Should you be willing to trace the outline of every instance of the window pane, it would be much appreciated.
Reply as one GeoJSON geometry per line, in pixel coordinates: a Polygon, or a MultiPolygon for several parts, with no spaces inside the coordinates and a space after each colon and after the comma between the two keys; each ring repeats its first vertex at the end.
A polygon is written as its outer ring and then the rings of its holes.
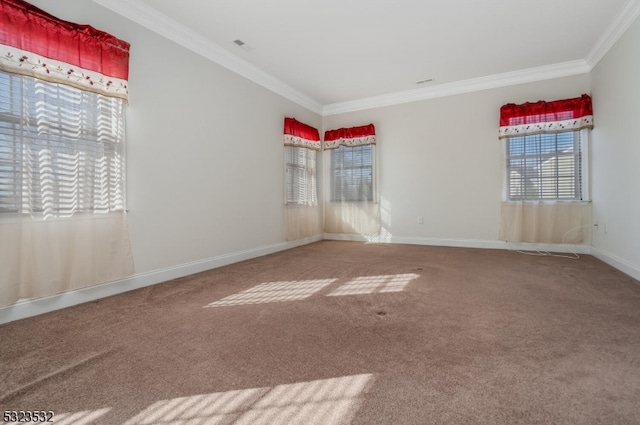
{"type": "Polygon", "coordinates": [[[51,83],[28,77],[0,72],[0,212],[43,213],[45,217],[68,217],[80,212],[106,212],[124,209],[124,106],[122,100],[103,96],[64,85],[51,83]]]}
{"type": "Polygon", "coordinates": [[[544,134],[514,137],[507,139],[507,169],[508,195],[510,200],[577,200],[581,199],[581,168],[580,133],[572,131],[554,134],[544,134]]]}
{"type": "Polygon", "coordinates": [[[364,145],[366,146],[348,147],[342,146],[332,151],[331,156],[332,173],[331,196],[331,201],[352,202],[373,202],[373,145],[364,145]]]}
{"type": "Polygon", "coordinates": [[[285,204],[317,205],[316,156],[316,151],[300,147],[285,146],[284,150],[285,160],[285,204]]]}

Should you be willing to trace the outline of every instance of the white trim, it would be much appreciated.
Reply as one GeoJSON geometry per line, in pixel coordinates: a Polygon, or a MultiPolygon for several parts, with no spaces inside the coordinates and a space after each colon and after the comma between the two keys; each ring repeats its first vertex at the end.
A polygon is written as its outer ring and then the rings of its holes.
{"type": "Polygon", "coordinates": [[[640,265],[634,264],[613,254],[608,252],[592,246],[591,249],[591,255],[635,279],[639,281],[638,284],[640,284],[640,265]]]}
{"type": "Polygon", "coordinates": [[[71,291],[49,297],[36,299],[27,299],[19,301],[15,304],[0,308],[0,324],[38,315],[107,297],[179,278],[212,269],[286,250],[322,240],[321,234],[317,236],[295,241],[281,243],[240,251],[150,272],[137,274],[121,280],[71,291]]]}
{"type": "Polygon", "coordinates": [[[585,59],[537,67],[499,74],[431,86],[426,88],[416,89],[349,101],[323,105],[310,97],[188,28],[139,0],[91,0],[94,2],[125,17],[142,26],[258,84],[316,113],[326,116],[454,95],[545,80],[589,73],[622,35],[633,23],[640,14],[640,0],[629,0],[594,46],[585,59]]]}
{"type": "MultiPolygon", "coordinates": [[[[236,252],[146,273],[137,274],[128,278],[65,293],[46,298],[22,300],[13,305],[0,308],[0,324],[7,323],[88,302],[179,278],[212,269],[282,251],[322,240],[336,240],[368,242],[377,240],[363,235],[349,234],[334,234],[326,233],[322,236],[316,236],[297,241],[287,242],[236,252]]],[[[405,244],[469,248],[534,251],[592,255],[640,282],[640,265],[633,264],[615,255],[588,245],[556,244],[507,243],[503,241],[493,240],[404,237],[388,236],[375,243],[405,244]]]]}
{"type": "Polygon", "coordinates": [[[322,115],[326,116],[381,107],[460,94],[550,79],[585,74],[592,70],[584,60],[577,60],[557,64],[532,68],[511,72],[431,86],[426,88],[416,89],[377,96],[351,101],[331,104],[323,106],[322,115]]]}
{"type": "Polygon", "coordinates": [[[640,0],[628,0],[587,55],[585,61],[592,70],[635,21],[640,15],[640,0]]]}
{"type": "MultiPolygon", "coordinates": [[[[449,247],[470,248],[491,249],[531,251],[539,251],[559,253],[575,253],[588,255],[591,251],[591,246],[582,244],[550,244],[518,243],[495,240],[484,240],[462,239],[408,237],[403,237],[391,236],[388,238],[382,238],[382,243],[401,244],[424,245],[449,247]]],[[[331,240],[337,240],[367,242],[375,243],[376,238],[353,234],[338,234],[324,233],[324,239],[331,240]]]]}
{"type": "Polygon", "coordinates": [[[322,105],[313,99],[253,65],[206,38],[142,2],[138,0],[91,0],[96,3],[162,36],[218,64],[306,108],[315,113],[322,114],[322,105]]]}
{"type": "Polygon", "coordinates": [[[123,16],[144,27],[294,102],[316,113],[326,116],[454,95],[545,80],[589,73],[622,35],[633,23],[640,14],[640,0],[629,0],[591,50],[585,59],[572,61],[482,77],[431,86],[426,88],[416,89],[349,101],[323,105],[310,97],[262,70],[144,3],[138,0],[91,0],[96,3],[123,16]]]}

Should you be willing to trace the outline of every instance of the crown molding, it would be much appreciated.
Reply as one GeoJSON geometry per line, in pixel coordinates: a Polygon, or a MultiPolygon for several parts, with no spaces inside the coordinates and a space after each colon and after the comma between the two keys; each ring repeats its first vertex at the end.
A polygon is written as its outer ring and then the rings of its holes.
{"type": "Polygon", "coordinates": [[[326,116],[436,98],[545,80],[589,73],[640,15],[640,0],[628,0],[585,59],[538,67],[448,83],[343,102],[324,105],[255,66],[144,3],[138,0],[91,0],[94,2],[204,57],[230,70],[315,113],[326,116]]]}
{"type": "Polygon", "coordinates": [[[369,109],[454,95],[485,90],[544,80],[583,74],[590,72],[591,69],[584,59],[557,64],[532,68],[527,69],[437,85],[426,88],[416,89],[377,96],[357,100],[325,105],[322,112],[324,116],[369,109]]]}
{"type": "Polygon", "coordinates": [[[592,70],[635,21],[640,15],[640,0],[628,0],[627,2],[613,20],[588,54],[585,60],[592,70]]]}
{"type": "Polygon", "coordinates": [[[277,94],[318,114],[322,114],[322,105],[316,101],[280,80],[265,72],[206,38],[200,35],[153,8],[138,0],[91,0],[94,2],[150,30],[216,63],[268,89],[277,94]]]}

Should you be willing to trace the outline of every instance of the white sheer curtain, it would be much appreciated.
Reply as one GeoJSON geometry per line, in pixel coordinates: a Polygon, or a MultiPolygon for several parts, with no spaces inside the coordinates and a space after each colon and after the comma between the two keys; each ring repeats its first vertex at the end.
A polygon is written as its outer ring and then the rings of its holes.
{"type": "Polygon", "coordinates": [[[318,173],[320,160],[319,153],[321,149],[321,143],[318,130],[308,125],[291,118],[285,118],[284,123],[285,197],[285,232],[286,240],[294,241],[322,234],[321,208],[318,200],[318,173]]]}
{"type": "Polygon", "coordinates": [[[363,126],[337,129],[325,132],[324,149],[331,154],[327,164],[326,191],[324,229],[326,233],[334,233],[355,234],[371,236],[378,235],[380,231],[380,206],[378,200],[376,182],[376,145],[375,128],[373,124],[363,126]]]}
{"type": "Polygon", "coordinates": [[[505,142],[506,168],[504,199],[501,206],[500,240],[515,242],[542,243],[580,243],[586,240],[584,229],[589,223],[591,206],[588,202],[588,138],[586,132],[593,127],[591,99],[587,94],[581,97],[550,102],[542,101],[518,105],[508,104],[501,107],[499,138],[505,142]]]}
{"type": "Polygon", "coordinates": [[[557,201],[555,202],[503,202],[501,213],[502,218],[499,239],[504,241],[536,243],[568,243],[573,244],[583,242],[585,234],[584,229],[590,218],[590,205],[586,203],[557,201]]]}
{"type": "Polygon", "coordinates": [[[119,279],[134,273],[125,209],[124,122],[124,106],[127,100],[129,44],[97,29],[60,20],[21,0],[11,0],[0,4],[0,113],[0,271],[0,306],[9,305],[21,298],[37,298],[119,279]]]}

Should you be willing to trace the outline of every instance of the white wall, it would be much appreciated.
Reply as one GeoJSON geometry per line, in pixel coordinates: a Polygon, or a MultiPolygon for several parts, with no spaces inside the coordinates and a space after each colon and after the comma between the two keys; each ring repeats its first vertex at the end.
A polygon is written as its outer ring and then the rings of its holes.
{"type": "Polygon", "coordinates": [[[382,201],[384,227],[391,241],[479,246],[484,242],[492,242],[488,246],[496,246],[499,229],[504,161],[501,143],[498,139],[499,109],[503,104],[542,100],[552,100],[579,96],[590,91],[589,75],[583,75],[514,86],[324,117],[324,129],[332,129],[374,123],[376,127],[380,190],[382,201]],[[424,217],[424,224],[416,224],[419,216],[424,217]]]}
{"type": "Polygon", "coordinates": [[[132,246],[137,273],[149,272],[284,242],[283,215],[283,183],[282,124],[284,116],[290,116],[314,126],[321,127],[320,116],[186,49],[155,34],[92,2],[69,0],[34,0],[35,5],[63,19],[92,25],[131,43],[130,80],[130,103],[127,114],[128,205],[132,246]]]}
{"type": "Polygon", "coordinates": [[[598,227],[594,230],[592,243],[595,254],[640,280],[640,18],[634,23],[592,71],[592,87],[594,107],[594,129],[592,133],[593,209],[594,220],[598,222],[598,227]]]}

